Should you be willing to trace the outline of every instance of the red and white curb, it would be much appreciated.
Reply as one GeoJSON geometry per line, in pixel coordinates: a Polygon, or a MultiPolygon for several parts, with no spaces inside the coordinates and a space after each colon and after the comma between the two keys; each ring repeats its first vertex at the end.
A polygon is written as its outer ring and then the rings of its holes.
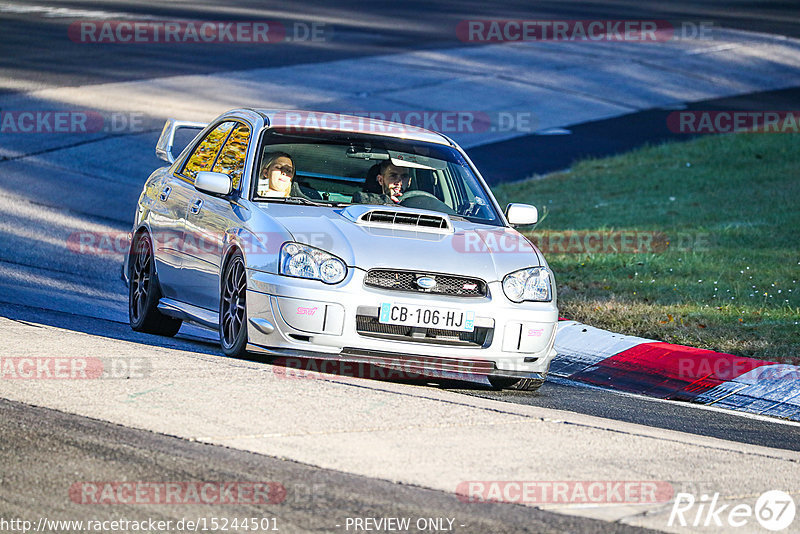
{"type": "Polygon", "coordinates": [[[550,371],[551,375],[611,389],[666,399],[687,401],[752,413],[800,421],[800,367],[727,354],[614,333],[573,321],[559,321],[555,347],[559,354],[551,363],[550,371]]]}

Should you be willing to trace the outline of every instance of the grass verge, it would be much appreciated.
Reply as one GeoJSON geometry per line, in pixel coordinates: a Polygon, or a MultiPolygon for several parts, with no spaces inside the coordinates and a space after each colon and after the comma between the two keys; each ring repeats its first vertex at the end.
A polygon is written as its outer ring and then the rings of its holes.
{"type": "Polygon", "coordinates": [[[735,134],[646,147],[616,157],[581,161],[569,171],[498,186],[493,191],[503,206],[508,202],[524,202],[539,206],[540,221],[530,236],[540,245],[557,277],[560,315],[612,331],[762,359],[797,363],[800,350],[800,159],[799,134],[735,134]]]}

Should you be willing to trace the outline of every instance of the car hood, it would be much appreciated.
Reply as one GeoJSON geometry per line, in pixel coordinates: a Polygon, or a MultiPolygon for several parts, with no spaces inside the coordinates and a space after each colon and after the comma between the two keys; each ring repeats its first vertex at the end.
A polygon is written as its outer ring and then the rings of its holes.
{"type": "Polygon", "coordinates": [[[451,218],[452,230],[429,229],[400,225],[372,225],[359,221],[359,216],[371,209],[440,216],[441,213],[403,208],[357,205],[340,208],[305,206],[272,203],[260,207],[291,234],[294,240],[325,250],[343,259],[348,266],[362,269],[385,268],[426,271],[479,277],[487,281],[501,280],[508,273],[525,267],[546,265],[540,251],[514,228],[491,226],[451,218]]]}

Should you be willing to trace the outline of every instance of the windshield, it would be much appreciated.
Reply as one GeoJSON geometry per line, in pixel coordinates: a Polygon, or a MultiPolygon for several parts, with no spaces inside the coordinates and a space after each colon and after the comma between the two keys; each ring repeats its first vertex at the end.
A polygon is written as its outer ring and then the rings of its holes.
{"type": "Polygon", "coordinates": [[[264,135],[261,152],[256,163],[251,198],[257,201],[288,201],[300,199],[305,203],[390,205],[432,210],[486,224],[498,225],[502,224],[490,198],[460,153],[452,147],[426,143],[417,143],[379,136],[347,135],[337,136],[308,135],[289,135],[269,130],[264,135]]]}

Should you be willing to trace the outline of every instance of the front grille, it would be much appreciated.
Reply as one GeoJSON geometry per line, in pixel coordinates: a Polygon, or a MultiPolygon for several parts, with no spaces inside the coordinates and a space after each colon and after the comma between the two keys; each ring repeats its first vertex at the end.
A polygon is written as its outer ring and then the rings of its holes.
{"type": "Polygon", "coordinates": [[[487,286],[485,282],[476,278],[412,271],[404,271],[384,269],[373,269],[368,272],[364,282],[368,286],[392,290],[412,292],[420,292],[453,296],[472,297],[485,297],[487,293],[487,286]],[[424,289],[418,286],[416,280],[423,277],[433,278],[436,282],[436,286],[431,289],[424,289]]]}
{"type": "Polygon", "coordinates": [[[482,347],[491,342],[490,335],[492,328],[482,327],[477,327],[471,332],[430,328],[405,326],[380,323],[376,317],[365,315],[357,315],[357,332],[364,336],[396,340],[460,346],[482,347]]]}

